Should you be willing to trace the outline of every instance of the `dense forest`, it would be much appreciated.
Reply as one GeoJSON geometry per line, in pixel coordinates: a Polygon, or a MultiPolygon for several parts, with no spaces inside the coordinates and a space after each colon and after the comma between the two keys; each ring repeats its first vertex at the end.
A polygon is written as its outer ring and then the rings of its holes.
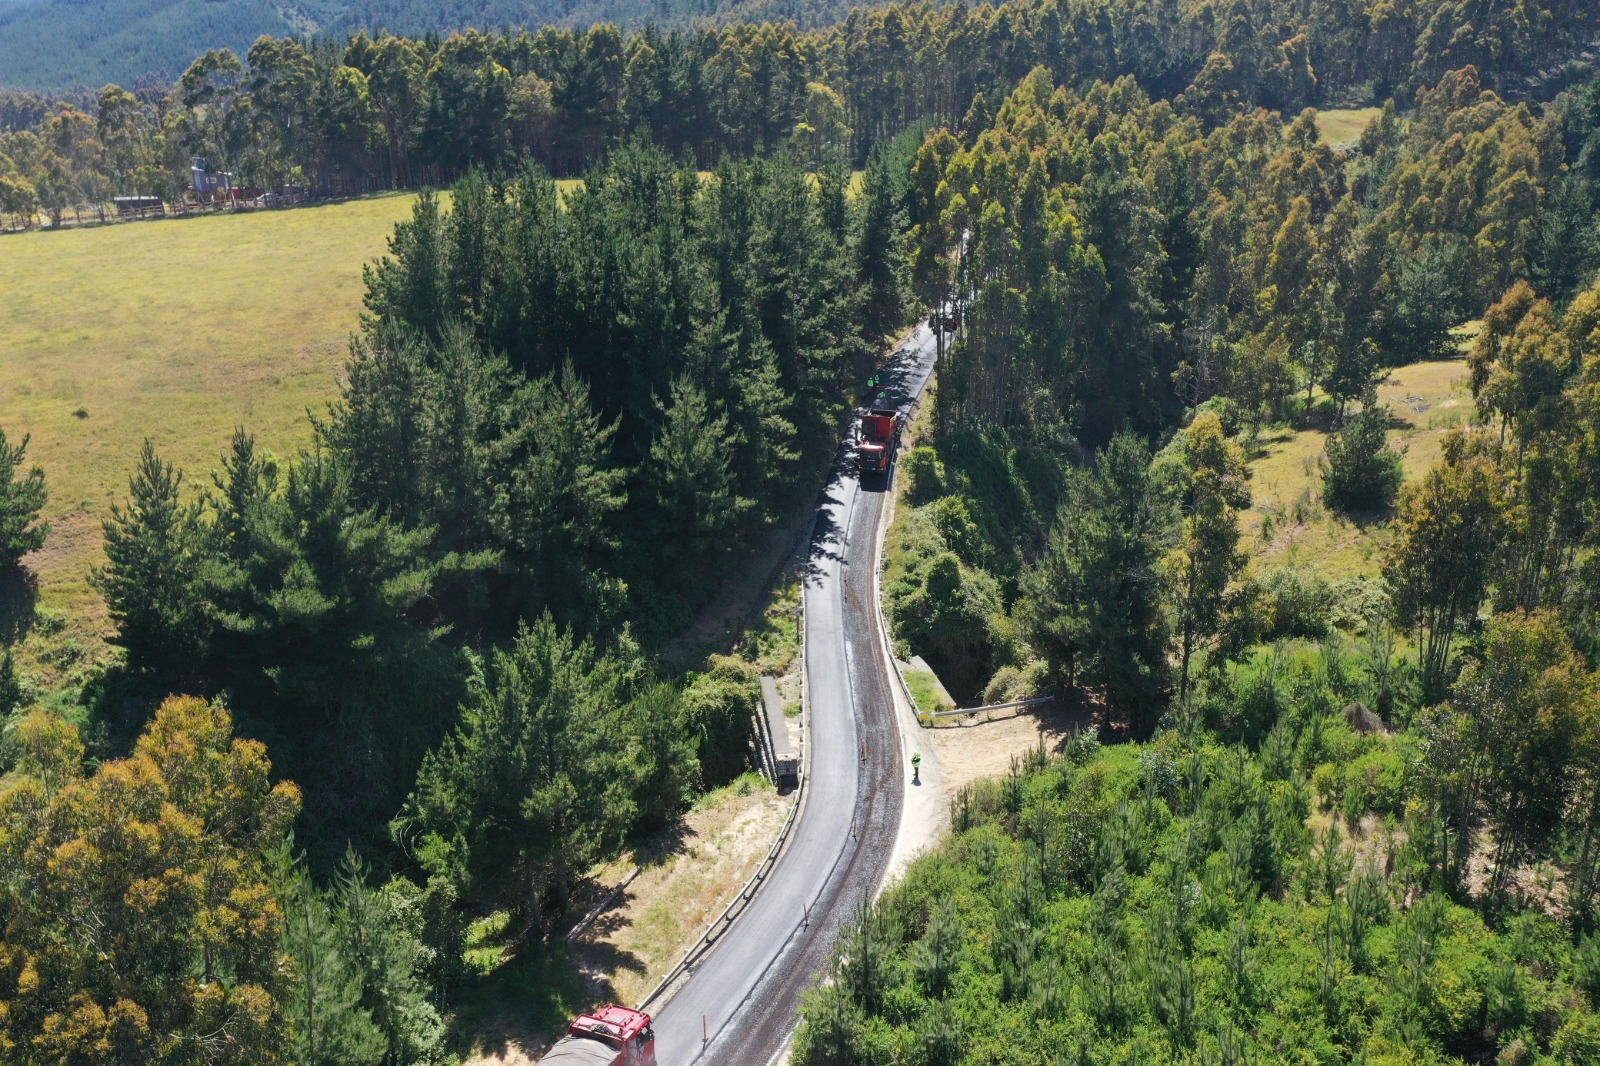
{"type": "Polygon", "coordinates": [[[65,0],[9,0],[0,6],[0,85],[38,90],[57,90],[115,82],[130,86],[173,80],[196,55],[210,48],[228,47],[242,54],[259,36],[347,36],[366,29],[419,37],[471,27],[585,27],[602,21],[629,30],[651,23],[667,28],[701,28],[732,23],[789,22],[807,30],[842,20],[851,6],[843,0],[613,0],[459,0],[423,4],[414,0],[301,0],[290,8],[253,0],[117,0],[95,8],[65,0]]]}
{"type": "MultiPolygon", "coordinates": [[[[128,1061],[254,1061],[267,1048],[299,1063],[430,1062],[444,1054],[437,1003],[464,979],[462,938],[472,917],[499,911],[523,939],[542,940],[591,865],[670,825],[695,797],[746,770],[759,687],[747,660],[718,656],[686,674],[659,659],[661,643],[683,630],[738,549],[813,497],[854,389],[909,306],[896,278],[913,133],[873,153],[858,192],[847,196],[847,170],[811,175],[789,161],[727,162],[706,179],[647,145],[621,148],[565,196],[538,167],[458,182],[445,209],[426,193],[367,275],[366,309],[337,402],[313,418],[311,446],[291,458],[267,455],[243,428],[199,492],[147,443],[105,528],[105,565],[91,577],[109,609],[122,659],[83,691],[77,726],[31,706],[41,693],[8,649],[0,658],[0,699],[8,712],[4,946],[0,950],[0,1045],[39,1063],[99,1040],[128,1061]],[[180,988],[192,944],[229,992],[218,1000],[180,988]],[[118,915],[87,939],[71,938],[82,877],[98,886],[82,906],[118,915]],[[132,820],[154,819],[155,838],[126,855],[118,833],[132,820]],[[93,850],[82,869],[54,863],[69,840],[93,850]],[[197,1060],[165,1044],[219,1032],[197,1060]],[[162,919],[129,941],[147,908],[162,919]],[[294,1027],[294,1048],[273,1033],[278,1020],[294,1027]]],[[[9,568],[49,534],[35,519],[49,489],[21,443],[0,445],[0,539],[9,568]]]]}
{"type": "MultiPolygon", "coordinates": [[[[314,415],[304,451],[270,456],[242,427],[214,471],[177,471],[147,444],[105,529],[105,564],[94,573],[121,655],[58,717],[9,649],[0,650],[0,1058],[10,1061],[405,1063],[441,1061],[469,922],[500,913],[524,944],[547,937],[588,868],[672,823],[698,795],[744,770],[757,677],[739,657],[675,670],[662,657],[740,546],[806,506],[885,337],[929,311],[961,311],[919,446],[901,460],[906,508],[889,549],[884,592],[893,630],[964,697],[1056,691],[1092,710],[1112,747],[1081,738],[957,799],[954,839],[861,918],[807,1009],[796,1056],[806,1062],[1598,1061],[1596,940],[1600,502],[1600,80],[1581,81],[1542,105],[1516,99],[1593,34],[1591,4],[1488,12],[1452,2],[1373,10],[1283,4],[1060,6],[1017,0],[998,7],[885,6],[813,33],[769,25],[622,34],[615,29],[256,42],[246,57],[207,51],[170,91],[108,88],[85,110],[18,93],[0,99],[0,211],[17,227],[131,190],[179,198],[193,154],[245,185],[336,193],[433,183],[373,265],[338,402],[314,415]],[[1389,529],[1377,574],[1332,584],[1295,570],[1250,571],[1240,529],[1261,434],[1284,424],[1331,430],[1320,488],[1327,507],[1389,529]],[[1404,478],[1374,386],[1394,366],[1457,355],[1465,337],[1473,411],[1421,477],[1404,478]],[[1351,149],[1326,144],[1313,105],[1383,102],[1351,149]]],[[[48,475],[0,435],[0,577],[43,544],[48,475]]]]}
{"type": "MultiPolygon", "coordinates": [[[[892,300],[875,321],[863,297],[892,241],[874,239],[873,218],[888,217],[912,145],[878,154],[856,202],[846,203],[842,179],[816,182],[790,163],[726,164],[708,184],[649,147],[620,151],[562,203],[550,178],[533,169],[495,180],[471,176],[456,186],[448,214],[426,194],[367,276],[367,314],[337,403],[315,419],[313,446],[287,462],[263,455],[242,429],[198,505],[184,502],[183,478],[148,447],[132,478],[129,501],[106,523],[107,565],[94,576],[116,624],[131,687],[227,695],[303,788],[310,843],[342,848],[399,809],[423,769],[407,831],[450,833],[479,819],[436,810],[454,773],[485,787],[484,768],[452,768],[449,758],[488,744],[454,709],[502,699],[497,684],[536,686],[519,698],[528,714],[562,680],[602,688],[557,700],[562,726],[584,736],[579,706],[638,733],[639,752],[613,742],[583,756],[660,766],[627,793],[642,827],[668,817],[699,783],[698,766],[717,784],[743,769],[751,679],[735,671],[684,687],[663,674],[645,651],[683,629],[742,539],[760,532],[815,490],[817,465],[831,452],[852,381],[866,376],[879,336],[903,314],[892,300]],[[533,682],[535,662],[559,675],[533,682]]],[[[593,824],[630,825],[597,812],[593,824]]],[[[501,731],[531,723],[493,719],[501,731]]]]}
{"type": "Polygon", "coordinates": [[[854,12],[836,25],[804,33],[788,23],[664,30],[651,25],[626,36],[614,26],[425,36],[261,37],[242,54],[213,48],[194,60],[177,81],[106,87],[66,105],[15,92],[0,100],[0,213],[17,222],[99,210],[114,196],[140,194],[181,201],[196,156],[246,190],[298,189],[333,194],[451,182],[473,167],[493,169],[530,156],[558,176],[581,174],[616,146],[646,135],[675,158],[691,155],[704,170],[723,158],[783,147],[815,165],[846,158],[860,166],[871,146],[925,117],[976,134],[1015,84],[1037,66],[1070,89],[1130,75],[1144,92],[1208,127],[1257,105],[1292,115],[1305,107],[1380,102],[1393,94],[1403,106],[1449,71],[1472,65],[1504,98],[1532,91],[1548,96],[1590,64],[1600,13],[1579,0],[1479,14],[1476,3],[1447,0],[1407,8],[1241,2],[1197,5],[1095,4],[1011,0],[998,6],[899,4],[854,12]]]}
{"type": "Polygon", "coordinates": [[[1539,114],[1485,91],[1470,68],[1421,91],[1407,114],[1388,103],[1349,154],[1328,149],[1309,110],[1288,123],[1258,112],[1203,123],[1125,81],[1077,92],[1030,74],[981,131],[930,134],[913,165],[911,263],[922,292],[965,294],[962,331],[947,360],[924,444],[903,461],[910,510],[892,547],[885,597],[898,634],[962,691],[1000,699],[1056,686],[1086,694],[1103,734],[1151,739],[1100,751],[1092,730],[955,799],[955,837],[858,918],[806,1008],[796,1056],[802,1062],[1473,1062],[1585,1064],[1600,1054],[1597,912],[1600,716],[1597,542],[1600,538],[1600,350],[1593,84],[1539,114]],[[1321,477],[1325,505],[1390,528],[1378,575],[1326,581],[1311,568],[1248,570],[1240,517],[1252,494],[1246,464],[1265,425],[1331,426],[1321,477]],[[1447,434],[1439,461],[1406,482],[1373,387],[1393,366],[1456,355],[1466,319],[1481,319],[1465,354],[1474,418],[1447,434]]]}
{"type": "MultiPolygon", "coordinates": [[[[1484,91],[1469,68],[1422,92],[1406,118],[1387,104],[1349,154],[1323,144],[1309,110],[1288,124],[1257,111],[1209,129],[1125,81],[1077,94],[1034,72],[997,110],[993,126],[963,141],[941,130],[928,137],[912,169],[912,279],[922,293],[969,292],[962,334],[940,379],[931,446],[910,452],[903,467],[915,508],[892,555],[886,595],[899,630],[966,694],[1016,685],[1022,669],[1101,687],[1131,715],[1145,707],[1171,643],[1186,692],[1194,648],[1305,628],[1269,605],[1331,598],[1329,588],[1307,596],[1295,574],[1242,575],[1236,516],[1250,501],[1242,460],[1177,436],[1150,455],[1174,421],[1197,409],[1246,450],[1264,425],[1320,419],[1341,427],[1329,447],[1328,502],[1348,514],[1382,514],[1396,498],[1398,467],[1372,387],[1392,366],[1454,353],[1453,325],[1484,316],[1470,359],[1478,409],[1497,431],[1464,433],[1449,446],[1448,463],[1399,502],[1401,524],[1416,522],[1416,558],[1391,559],[1391,585],[1436,639],[1421,662],[1430,695],[1440,691],[1453,632],[1474,617],[1492,573],[1498,604],[1562,607],[1585,653],[1595,649],[1594,586],[1584,562],[1597,534],[1592,411],[1594,272],[1600,262],[1593,84],[1539,116],[1484,91]],[[1434,541],[1437,505],[1461,491],[1486,508],[1479,532],[1456,546],[1434,541]],[[1192,564],[1183,583],[1161,572],[1173,550],[1192,564]],[[946,611],[923,609],[934,584],[946,611]],[[1093,465],[1074,463],[1081,449],[1100,453],[1093,465]]],[[[1384,591],[1369,583],[1344,592],[1357,607],[1384,591]]]]}

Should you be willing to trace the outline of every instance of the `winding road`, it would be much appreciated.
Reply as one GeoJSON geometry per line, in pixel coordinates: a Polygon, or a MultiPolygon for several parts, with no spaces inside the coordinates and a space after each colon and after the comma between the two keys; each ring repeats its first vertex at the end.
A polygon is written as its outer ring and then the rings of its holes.
{"type": "MultiPolygon", "coordinates": [[[[746,908],[679,980],[670,1000],[656,1013],[657,1059],[664,1066],[762,1066],[777,1057],[795,1026],[801,993],[823,972],[840,929],[877,888],[894,852],[904,798],[903,768],[889,670],[876,629],[874,568],[887,500],[887,479],[858,480],[853,443],[841,443],[823,493],[803,584],[806,627],[805,662],[809,710],[807,767],[801,807],[785,848],[746,908]]],[[[907,410],[926,386],[935,361],[936,337],[925,323],[900,346],[884,374],[886,401],[907,410]]]]}

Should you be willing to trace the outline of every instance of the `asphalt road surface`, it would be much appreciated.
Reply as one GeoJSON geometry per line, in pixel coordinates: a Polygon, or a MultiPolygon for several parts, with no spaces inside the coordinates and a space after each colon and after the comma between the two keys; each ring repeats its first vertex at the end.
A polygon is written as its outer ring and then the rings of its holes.
{"type": "MultiPolygon", "coordinates": [[[[810,717],[808,779],[801,809],[786,848],[749,905],[690,970],[655,1019],[659,1066],[763,1066],[776,1056],[793,1030],[801,994],[823,971],[839,931],[877,887],[894,849],[903,797],[900,751],[888,671],[874,625],[872,571],[888,480],[881,474],[858,480],[853,442],[842,443],[824,490],[805,577],[806,659],[810,717]]],[[[925,386],[935,359],[935,336],[924,323],[897,352],[880,387],[888,402],[907,409],[925,386]]],[[[876,402],[876,394],[860,398],[863,405],[876,402]]]]}

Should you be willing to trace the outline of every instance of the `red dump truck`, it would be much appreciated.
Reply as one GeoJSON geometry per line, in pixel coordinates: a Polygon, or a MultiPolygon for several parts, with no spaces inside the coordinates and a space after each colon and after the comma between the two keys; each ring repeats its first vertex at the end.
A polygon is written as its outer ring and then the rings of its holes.
{"type": "Polygon", "coordinates": [[[614,1005],[604,1007],[592,1014],[580,1016],[571,1023],[566,1036],[562,1037],[539,1062],[539,1066],[656,1066],[653,1030],[649,1014],[614,1005]]]}
{"type": "Polygon", "coordinates": [[[901,430],[902,417],[898,410],[884,407],[874,407],[867,410],[860,418],[858,453],[859,469],[862,474],[886,474],[893,461],[901,430]]]}

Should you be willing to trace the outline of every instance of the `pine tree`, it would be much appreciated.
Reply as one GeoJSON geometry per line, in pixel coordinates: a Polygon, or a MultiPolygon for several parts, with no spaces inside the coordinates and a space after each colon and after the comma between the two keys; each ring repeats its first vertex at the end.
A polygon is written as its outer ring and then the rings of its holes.
{"type": "Polygon", "coordinates": [[[411,221],[399,223],[389,241],[390,256],[362,269],[366,288],[365,305],[375,319],[403,322],[425,338],[437,338],[446,320],[459,314],[459,309],[451,303],[444,274],[446,266],[444,228],[437,195],[425,190],[417,199],[411,221]]]}
{"type": "Polygon", "coordinates": [[[0,429],[0,574],[14,567],[23,555],[39,549],[48,537],[50,523],[37,521],[39,513],[47,500],[43,469],[36,465],[24,473],[23,468],[26,451],[30,439],[27,435],[14,447],[8,444],[4,432],[0,429]]]}
{"type": "Polygon", "coordinates": [[[594,862],[613,853],[630,831],[637,811],[636,782],[652,768],[643,765],[635,721],[627,709],[631,689],[642,679],[634,654],[601,655],[593,645],[559,629],[548,615],[521,631],[511,649],[494,654],[486,678],[476,681],[458,729],[426,758],[399,826],[418,835],[417,855],[427,873],[460,885],[468,898],[510,906],[523,920],[525,929],[542,928],[547,908],[564,911],[573,880],[594,862]]]}
{"type": "Polygon", "coordinates": [[[268,854],[275,894],[284,913],[280,948],[291,963],[291,985],[281,1001],[294,1061],[305,1066],[376,1066],[386,1059],[386,1041],[363,1003],[363,971],[345,951],[342,934],[328,897],[316,887],[302,863],[294,862],[287,840],[268,854]]]}
{"type": "Polygon", "coordinates": [[[1389,408],[1370,402],[1362,412],[1345,423],[1326,443],[1327,465],[1324,472],[1322,492],[1325,502],[1332,508],[1343,511],[1376,512],[1386,509],[1392,502],[1403,478],[1400,454],[1388,446],[1387,432],[1390,419],[1389,408]]]}
{"type": "Polygon", "coordinates": [[[1167,635],[1161,609],[1159,572],[1162,543],[1170,534],[1173,514],[1149,475],[1149,450],[1134,435],[1118,434],[1098,458],[1094,469],[1075,478],[1040,561],[1025,573],[1023,615],[1035,645],[1072,685],[1081,677],[1089,685],[1104,686],[1109,706],[1138,724],[1156,706],[1167,635]]]}
{"type": "Polygon", "coordinates": [[[731,467],[733,445],[727,419],[698,386],[685,378],[673,383],[669,400],[657,402],[662,423],[650,448],[649,478],[664,521],[662,534],[684,563],[717,558],[729,551],[726,535],[741,515],[752,507],[754,502],[737,494],[731,467]]]}
{"type": "Polygon", "coordinates": [[[91,581],[106,599],[108,611],[118,630],[112,641],[125,649],[130,669],[173,679],[186,678],[198,663],[207,629],[200,578],[206,555],[197,507],[180,501],[182,474],[160,459],[148,438],[143,444],[139,464],[130,480],[130,498],[125,505],[112,505],[110,518],[103,523],[107,565],[92,572],[91,581]]]}
{"type": "Polygon", "coordinates": [[[408,927],[399,904],[405,894],[389,890],[411,885],[401,881],[375,890],[368,882],[368,869],[352,849],[347,849],[328,900],[342,955],[361,976],[360,1009],[370,1017],[386,1048],[384,1061],[409,1066],[439,1062],[443,1057],[444,1024],[429,997],[422,971],[427,953],[416,930],[408,927]]]}

